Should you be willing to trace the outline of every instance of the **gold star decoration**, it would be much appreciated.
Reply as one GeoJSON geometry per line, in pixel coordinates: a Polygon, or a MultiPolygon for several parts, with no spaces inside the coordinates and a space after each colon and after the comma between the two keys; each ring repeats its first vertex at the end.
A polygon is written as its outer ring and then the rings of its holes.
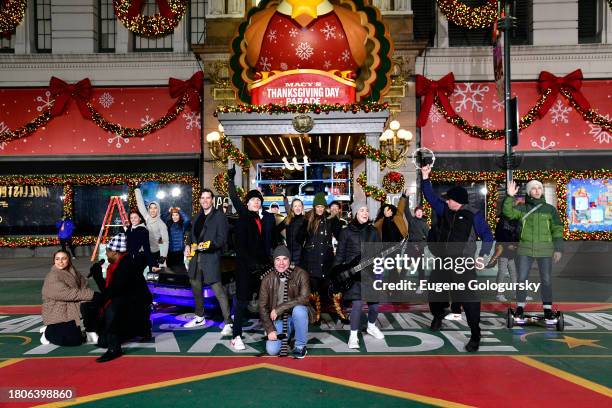
{"type": "Polygon", "coordinates": [[[567,344],[570,349],[572,349],[581,346],[585,346],[597,348],[607,348],[596,343],[601,340],[587,339],[581,339],[573,337],[567,336],[563,336],[563,339],[550,339],[548,340],[567,344]]]}

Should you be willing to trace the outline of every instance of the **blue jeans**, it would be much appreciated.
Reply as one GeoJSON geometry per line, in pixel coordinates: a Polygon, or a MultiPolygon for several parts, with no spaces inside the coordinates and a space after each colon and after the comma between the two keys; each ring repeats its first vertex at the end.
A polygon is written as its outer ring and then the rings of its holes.
{"type": "MultiPolygon", "coordinates": [[[[306,306],[302,305],[298,305],[293,308],[291,315],[288,318],[288,331],[287,336],[290,337],[292,333],[295,333],[295,348],[300,349],[306,346],[308,329],[308,311],[306,306]]],[[[281,340],[272,341],[268,340],[266,342],[266,350],[268,354],[273,356],[280,354],[281,344],[281,340]]],[[[279,316],[274,322],[277,334],[282,333],[282,317],[279,316]]]]}
{"type": "MultiPolygon", "coordinates": [[[[518,256],[518,283],[525,283],[529,275],[529,272],[534,261],[537,261],[541,285],[541,295],[543,304],[552,304],[552,284],[551,280],[552,266],[552,257],[536,257],[538,258],[522,255],[518,256]]],[[[522,290],[517,290],[517,302],[524,303],[526,298],[526,291],[522,290]]]]}

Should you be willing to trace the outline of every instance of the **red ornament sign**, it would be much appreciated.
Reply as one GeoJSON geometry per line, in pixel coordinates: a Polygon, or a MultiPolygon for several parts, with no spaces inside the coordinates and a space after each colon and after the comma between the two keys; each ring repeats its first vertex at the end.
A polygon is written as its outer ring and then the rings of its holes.
{"type": "Polygon", "coordinates": [[[252,103],[258,105],[275,104],[279,105],[300,104],[347,104],[355,102],[355,82],[349,78],[351,71],[323,71],[311,69],[298,69],[282,72],[262,72],[263,78],[252,83],[249,87],[252,103]]]}

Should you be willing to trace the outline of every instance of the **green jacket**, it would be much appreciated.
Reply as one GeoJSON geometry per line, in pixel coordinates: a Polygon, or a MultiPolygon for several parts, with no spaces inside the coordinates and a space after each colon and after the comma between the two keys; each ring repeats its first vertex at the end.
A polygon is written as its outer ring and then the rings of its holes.
{"type": "Polygon", "coordinates": [[[503,203],[503,215],[511,219],[515,219],[520,221],[521,227],[520,240],[518,248],[518,255],[522,255],[534,257],[551,257],[554,251],[561,252],[563,244],[563,227],[557,209],[553,206],[545,202],[544,198],[537,199],[527,196],[525,205],[513,206],[513,197],[507,196],[503,203]],[[539,204],[542,204],[539,208],[524,219],[522,217],[539,204]]]}

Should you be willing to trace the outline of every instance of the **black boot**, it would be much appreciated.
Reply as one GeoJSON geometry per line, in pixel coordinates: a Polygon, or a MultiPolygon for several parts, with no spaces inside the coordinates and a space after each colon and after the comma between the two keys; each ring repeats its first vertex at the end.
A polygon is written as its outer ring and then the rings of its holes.
{"type": "Polygon", "coordinates": [[[441,317],[434,316],[431,323],[430,328],[431,331],[438,331],[441,329],[442,323],[443,318],[441,317]]]}
{"type": "Polygon", "coordinates": [[[123,354],[121,349],[114,350],[110,349],[108,349],[103,355],[96,359],[96,362],[102,363],[110,361],[122,356],[123,354]]]}
{"type": "Polygon", "coordinates": [[[480,335],[480,329],[479,327],[477,328],[473,328],[471,331],[471,337],[467,344],[466,343],[465,349],[469,352],[474,352],[478,351],[480,343],[481,336],[480,335]]]}

